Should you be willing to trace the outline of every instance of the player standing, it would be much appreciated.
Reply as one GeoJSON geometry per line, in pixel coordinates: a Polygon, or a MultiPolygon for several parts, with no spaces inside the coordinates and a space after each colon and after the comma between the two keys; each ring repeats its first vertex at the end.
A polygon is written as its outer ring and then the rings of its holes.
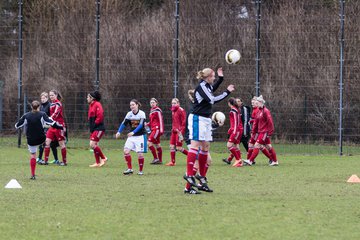
{"type": "Polygon", "coordinates": [[[93,151],[95,159],[95,163],[88,167],[102,167],[106,163],[107,159],[104,155],[101,149],[98,145],[98,143],[105,132],[104,119],[104,112],[102,106],[100,102],[101,98],[101,94],[97,91],[92,91],[87,96],[87,101],[89,105],[88,116],[89,125],[90,133],[90,144],[89,142],[90,147],[93,151]]]}
{"type": "Polygon", "coordinates": [[[189,152],[187,156],[187,170],[184,179],[192,186],[191,188],[184,190],[184,193],[194,194],[198,193],[193,187],[198,187],[196,185],[193,169],[198,153],[199,169],[200,174],[198,178],[203,186],[208,188],[205,167],[207,160],[210,143],[212,140],[212,122],[211,118],[212,110],[212,105],[219,102],[227,97],[235,89],[233,85],[229,85],[226,91],[216,97],[213,94],[223,81],[223,71],[220,67],[217,72],[219,78],[214,84],[215,76],[215,71],[209,68],[205,68],[197,73],[197,77],[200,81],[194,92],[195,98],[193,109],[188,118],[189,137],[191,140],[191,144],[189,152]],[[200,147],[200,152],[198,152],[200,147]]]}
{"type": "Polygon", "coordinates": [[[36,154],[38,146],[42,145],[46,138],[44,129],[44,125],[50,125],[54,128],[59,129],[63,129],[62,125],[54,121],[48,117],[46,113],[39,111],[40,105],[39,101],[33,101],[31,104],[32,111],[25,114],[21,117],[19,121],[15,124],[15,128],[18,129],[25,126],[26,128],[26,132],[28,147],[29,153],[30,151],[30,155],[31,181],[36,179],[35,173],[36,165],[36,154]]]}
{"type": "Polygon", "coordinates": [[[125,175],[133,174],[132,163],[130,152],[135,151],[138,156],[139,170],[138,175],[143,175],[144,156],[143,153],[147,151],[147,135],[144,126],[146,115],[140,108],[141,105],[139,101],[133,98],[130,102],[130,109],[132,110],[127,113],[123,121],[120,125],[117,133],[116,134],[116,138],[120,137],[121,133],[125,128],[126,126],[130,125],[130,131],[127,135],[127,139],[124,148],[124,157],[127,164],[128,169],[123,172],[124,176],[125,175]]]}
{"type": "Polygon", "coordinates": [[[52,90],[49,92],[50,102],[51,100],[50,111],[50,116],[53,120],[58,122],[64,126],[64,129],[56,129],[52,127],[48,130],[46,134],[45,157],[44,161],[45,161],[44,165],[48,165],[48,161],[50,150],[50,145],[52,141],[58,141],[59,145],[60,145],[62,158],[62,162],[59,163],[59,166],[67,166],[67,160],[66,156],[67,152],[65,141],[66,137],[65,136],[65,130],[66,132],[63,111],[63,107],[61,101],[60,101],[62,98],[60,94],[57,90],[52,90]]]}
{"type": "Polygon", "coordinates": [[[163,135],[164,131],[164,126],[162,110],[161,109],[158,105],[158,100],[155,98],[151,98],[150,103],[151,108],[150,111],[149,117],[149,121],[148,125],[151,131],[151,132],[148,139],[148,146],[153,156],[153,160],[152,160],[151,164],[162,164],[162,148],[160,142],[160,137],[163,135]]]}
{"type": "Polygon", "coordinates": [[[165,165],[168,166],[175,166],[176,164],[176,151],[178,151],[186,155],[189,154],[187,150],[183,148],[183,144],[186,125],[186,112],[180,105],[179,99],[177,98],[173,98],[171,103],[172,105],[171,109],[172,113],[172,130],[170,140],[170,149],[171,161],[165,165]]]}
{"type": "Polygon", "coordinates": [[[278,166],[278,163],[276,153],[271,144],[270,138],[274,131],[274,126],[272,117],[270,111],[265,106],[265,101],[262,96],[256,97],[256,105],[258,109],[255,116],[254,128],[258,134],[254,148],[252,153],[249,159],[244,161],[246,164],[251,165],[255,162],[255,158],[256,158],[260,150],[270,159],[269,164],[271,166],[278,166]]]}

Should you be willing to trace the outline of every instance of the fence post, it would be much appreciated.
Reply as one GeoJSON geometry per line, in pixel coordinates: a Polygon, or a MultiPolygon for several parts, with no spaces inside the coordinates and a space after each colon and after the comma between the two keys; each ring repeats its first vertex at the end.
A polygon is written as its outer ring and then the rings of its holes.
{"type": "Polygon", "coordinates": [[[343,154],[343,128],[342,124],[343,118],[343,83],[344,53],[344,6],[345,2],[344,0],[340,0],[340,36],[339,40],[340,46],[340,59],[339,80],[339,99],[340,97],[339,106],[339,155],[342,156],[343,154]]]}
{"type": "Polygon", "coordinates": [[[256,60],[256,84],[255,88],[256,92],[256,96],[259,96],[260,94],[260,32],[261,11],[261,0],[256,0],[256,6],[257,10],[256,15],[256,60]]]}
{"type": "Polygon", "coordinates": [[[2,119],[3,107],[3,88],[4,82],[2,81],[0,81],[0,131],[4,130],[3,129],[2,126],[3,126],[2,122],[3,123],[2,119]]]}
{"type": "Polygon", "coordinates": [[[174,49],[174,92],[174,96],[175,98],[178,97],[178,90],[179,78],[178,80],[179,72],[179,0],[175,0],[175,30],[174,49]]]}
{"type": "MultiPolygon", "coordinates": [[[[19,13],[18,18],[18,40],[19,44],[18,49],[18,101],[17,105],[18,115],[18,121],[21,117],[21,105],[22,85],[22,64],[23,60],[22,55],[22,48],[23,40],[22,36],[23,16],[23,1],[19,0],[18,5],[18,9],[19,13]]],[[[18,130],[18,146],[20,149],[21,141],[21,130],[18,130]]]]}
{"type": "Polygon", "coordinates": [[[96,64],[96,73],[95,86],[95,90],[99,90],[99,80],[100,82],[99,75],[99,54],[99,46],[100,28],[100,0],[96,0],[96,7],[97,5],[96,12],[96,64]]]}

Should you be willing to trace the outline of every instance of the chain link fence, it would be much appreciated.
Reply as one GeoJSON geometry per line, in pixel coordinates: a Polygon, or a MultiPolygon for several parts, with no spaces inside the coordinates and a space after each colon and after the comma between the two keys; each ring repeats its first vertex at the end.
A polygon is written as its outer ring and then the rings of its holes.
{"type": "MultiPolygon", "coordinates": [[[[236,90],[233,96],[240,97],[249,105],[252,97],[256,94],[257,60],[256,44],[257,4],[261,6],[259,64],[260,91],[273,115],[276,130],[273,139],[275,143],[298,144],[305,155],[313,144],[333,146],[331,153],[337,153],[339,144],[340,84],[340,7],[343,1],[323,0],[315,1],[249,1],[245,0],[145,1],[118,1],[102,0],[100,4],[99,40],[99,72],[96,68],[96,4],[84,0],[74,1],[25,1],[23,5],[23,48],[21,110],[30,101],[39,98],[41,92],[56,89],[63,94],[66,119],[71,135],[84,138],[88,137],[86,94],[96,88],[96,76],[99,75],[99,89],[103,96],[102,104],[105,110],[105,119],[108,132],[106,138],[111,138],[128,110],[130,100],[136,98],[143,104],[142,109],[149,114],[149,101],[151,97],[157,98],[164,113],[166,132],[164,139],[169,135],[171,127],[170,103],[176,92],[183,108],[188,109],[187,91],[196,86],[196,72],[206,67],[216,68],[222,66],[224,70],[225,81],[218,91],[224,90],[228,84],[236,84],[236,90]],[[224,53],[231,48],[239,49],[242,55],[241,64],[233,66],[225,64],[224,53]],[[174,14],[179,2],[179,46],[178,59],[175,58],[176,21],[174,14]],[[174,69],[178,69],[178,82],[174,82],[174,69]],[[173,67],[177,59],[179,68],[173,67]]],[[[360,114],[359,93],[360,88],[356,81],[360,78],[359,56],[360,22],[358,15],[360,2],[348,0],[345,4],[343,111],[342,123],[345,154],[353,154],[353,149],[360,139],[360,128],[358,118],[360,114]]],[[[0,5],[0,82],[4,83],[1,90],[0,117],[2,135],[14,134],[13,126],[17,119],[17,107],[16,96],[19,76],[18,3],[8,0],[0,5]]],[[[216,140],[225,141],[228,124],[214,132],[216,140]]],[[[228,112],[227,101],[214,106],[214,111],[228,112]]]]}

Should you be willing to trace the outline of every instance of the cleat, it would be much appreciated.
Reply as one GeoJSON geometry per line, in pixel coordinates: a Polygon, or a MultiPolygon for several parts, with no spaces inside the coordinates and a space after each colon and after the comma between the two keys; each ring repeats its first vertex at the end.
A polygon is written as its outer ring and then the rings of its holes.
{"type": "Polygon", "coordinates": [[[252,165],[255,165],[256,164],[255,160],[253,163],[252,161],[252,165]]]}
{"type": "Polygon", "coordinates": [[[128,175],[133,174],[133,170],[132,169],[128,169],[123,172],[124,175],[128,175]]]}
{"type": "Polygon", "coordinates": [[[213,192],[213,190],[209,188],[207,184],[206,183],[204,184],[198,184],[197,186],[198,190],[208,192],[213,192]]]}
{"type": "Polygon", "coordinates": [[[162,162],[158,159],[154,159],[150,164],[156,165],[157,164],[162,164],[162,162]]]}
{"type": "Polygon", "coordinates": [[[140,175],[144,175],[145,174],[141,171],[140,171],[136,174],[140,175]]]}
{"type": "Polygon", "coordinates": [[[193,176],[187,176],[186,173],[183,177],[191,186],[196,187],[197,187],[195,179],[193,176]]]}
{"type": "Polygon", "coordinates": [[[188,189],[184,189],[184,194],[201,194],[201,192],[199,192],[192,188],[188,189]]]}
{"type": "Polygon", "coordinates": [[[55,164],[58,164],[59,162],[59,160],[55,160],[54,158],[54,160],[49,163],[55,164]]]}
{"type": "Polygon", "coordinates": [[[239,165],[243,166],[242,165],[242,160],[236,160],[232,166],[235,167],[239,165]]]}
{"type": "Polygon", "coordinates": [[[268,161],[268,164],[271,164],[273,162],[270,158],[268,161]]]}
{"type": "Polygon", "coordinates": [[[48,162],[43,161],[45,160],[41,160],[37,163],[40,165],[48,165],[48,162]]]}
{"type": "Polygon", "coordinates": [[[244,165],[252,166],[250,165],[254,164],[249,160],[245,160],[243,161],[244,165]]]}
{"type": "Polygon", "coordinates": [[[44,161],[42,159],[38,158],[37,157],[36,162],[39,163],[40,161],[44,161]]]}
{"type": "Polygon", "coordinates": [[[36,180],[36,176],[34,175],[32,175],[30,179],[31,180],[36,180]]]}
{"type": "Polygon", "coordinates": [[[88,166],[92,168],[98,167],[101,167],[100,164],[101,163],[95,163],[91,165],[88,166]]]}
{"type": "Polygon", "coordinates": [[[170,162],[164,165],[168,166],[175,166],[177,164],[174,162],[170,162]]]}
{"type": "Polygon", "coordinates": [[[207,184],[207,178],[205,177],[203,177],[198,174],[197,173],[195,177],[200,183],[201,184],[207,184]]]}
{"type": "Polygon", "coordinates": [[[268,165],[271,166],[278,166],[279,165],[278,161],[273,161],[268,165]]]}
{"type": "Polygon", "coordinates": [[[67,163],[61,162],[59,162],[58,165],[61,166],[67,166],[67,163]]]}
{"type": "Polygon", "coordinates": [[[225,158],[223,159],[222,160],[222,161],[229,165],[231,164],[231,160],[230,162],[229,160],[225,158]]]}

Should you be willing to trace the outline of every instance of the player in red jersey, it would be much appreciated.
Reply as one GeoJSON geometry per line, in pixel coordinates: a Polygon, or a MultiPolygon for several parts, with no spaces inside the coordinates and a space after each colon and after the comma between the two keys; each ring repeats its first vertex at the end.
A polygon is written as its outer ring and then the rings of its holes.
{"type": "Polygon", "coordinates": [[[223,161],[229,164],[230,164],[232,159],[232,156],[234,156],[236,160],[234,164],[233,163],[233,167],[242,167],[241,152],[239,148],[239,145],[243,131],[243,128],[241,120],[241,115],[238,104],[237,103],[235,98],[231,97],[228,101],[228,105],[230,108],[229,116],[230,122],[230,127],[228,131],[229,137],[227,144],[227,147],[231,154],[227,161],[223,161]]]}
{"type": "Polygon", "coordinates": [[[172,113],[172,130],[170,140],[170,149],[171,161],[165,165],[168,166],[174,166],[176,165],[176,161],[175,157],[176,155],[176,151],[179,151],[186,155],[188,154],[188,151],[183,148],[183,144],[186,125],[186,112],[181,106],[180,108],[180,103],[178,98],[173,98],[171,103],[172,105],[171,109],[172,113]]]}
{"type": "Polygon", "coordinates": [[[89,125],[90,131],[90,144],[89,142],[90,147],[93,151],[95,159],[95,163],[88,167],[102,167],[106,163],[107,159],[104,155],[101,149],[98,145],[98,143],[105,132],[104,119],[104,112],[102,106],[100,102],[101,98],[101,94],[97,91],[89,93],[87,97],[87,101],[89,105],[88,116],[89,125]]]}
{"type": "Polygon", "coordinates": [[[249,159],[250,158],[253,151],[257,136],[257,129],[254,128],[255,117],[258,109],[256,105],[256,101],[257,97],[255,96],[254,96],[251,101],[252,111],[251,118],[249,122],[250,122],[251,128],[250,138],[248,146],[247,159],[249,159]]]}
{"type": "MultiPolygon", "coordinates": [[[[66,139],[65,134],[66,129],[57,129],[52,127],[47,131],[46,136],[45,149],[44,153],[45,153],[44,165],[48,165],[48,161],[50,150],[50,143],[57,140],[61,149],[62,160],[63,161],[58,164],[61,166],[67,166],[67,160],[66,156],[67,152],[66,148],[65,139],[66,139]]],[[[60,101],[62,98],[60,94],[57,90],[52,90],[49,92],[50,102],[51,100],[50,111],[50,116],[53,120],[58,122],[64,126],[65,126],[64,118],[63,113],[63,107],[61,101],[60,101]]]]}
{"type": "Polygon", "coordinates": [[[150,110],[149,119],[150,119],[148,124],[147,122],[147,125],[150,129],[151,131],[148,140],[148,146],[153,156],[153,160],[150,164],[162,164],[162,148],[160,142],[160,137],[163,135],[164,131],[164,127],[163,116],[161,108],[158,105],[158,100],[155,98],[151,98],[150,103],[151,108],[150,110]]]}
{"type": "Polygon", "coordinates": [[[244,160],[248,165],[252,165],[255,161],[255,157],[256,158],[260,150],[270,159],[269,164],[271,166],[278,166],[278,162],[277,160],[276,153],[271,144],[270,138],[274,131],[274,126],[272,117],[270,111],[265,106],[265,101],[262,96],[258,96],[256,100],[256,105],[258,109],[255,116],[254,128],[258,134],[254,148],[249,160],[244,160]]]}

